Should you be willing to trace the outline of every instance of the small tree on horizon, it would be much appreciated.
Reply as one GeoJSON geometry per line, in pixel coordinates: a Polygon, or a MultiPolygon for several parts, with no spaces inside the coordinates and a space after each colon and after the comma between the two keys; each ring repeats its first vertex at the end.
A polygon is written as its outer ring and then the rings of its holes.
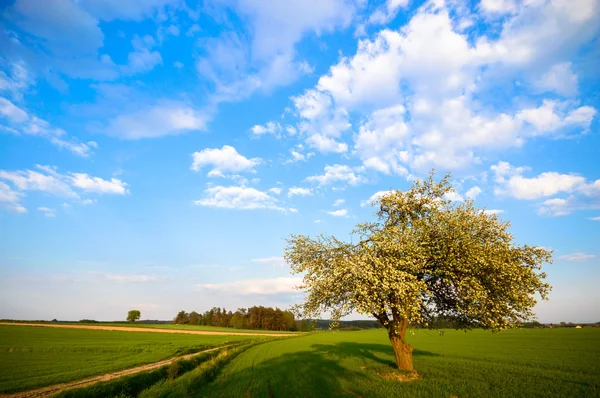
{"type": "Polygon", "coordinates": [[[406,191],[391,191],[377,200],[376,222],[358,224],[353,232],[359,243],[349,243],[323,234],[314,239],[301,235],[291,235],[284,256],[293,273],[303,273],[302,289],[308,293],[303,304],[297,307],[304,318],[316,318],[324,311],[330,311],[333,328],[340,318],[354,311],[373,316],[386,328],[399,369],[413,371],[412,346],[405,340],[409,324],[430,327],[432,321],[441,317],[453,321],[456,327],[465,330],[474,327],[497,331],[515,326],[532,318],[536,293],[544,300],[552,287],[543,281],[546,275],[540,271],[543,262],[551,262],[551,252],[539,247],[517,245],[508,229],[510,224],[475,207],[472,201],[452,202],[445,195],[454,191],[447,175],[439,182],[434,181],[432,172],[428,180],[414,182],[412,188],[406,191]]]}
{"type": "Polygon", "coordinates": [[[135,323],[135,321],[139,320],[141,316],[141,312],[138,310],[130,310],[128,313],[127,317],[127,321],[130,323],[135,323]]]}

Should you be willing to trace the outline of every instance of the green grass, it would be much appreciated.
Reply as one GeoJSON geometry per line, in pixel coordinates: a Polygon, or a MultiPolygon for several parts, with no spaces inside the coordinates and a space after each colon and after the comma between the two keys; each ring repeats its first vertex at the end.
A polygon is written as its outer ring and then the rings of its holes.
{"type": "Polygon", "coordinates": [[[80,379],[96,375],[128,368],[143,364],[156,362],[176,355],[194,352],[220,345],[257,338],[248,336],[216,336],[157,333],[107,331],[20,326],[0,326],[0,393],[19,391],[80,379]]]}
{"type": "Polygon", "coordinates": [[[414,364],[423,380],[403,382],[381,378],[380,373],[394,373],[394,356],[385,331],[381,330],[336,333],[324,332],[282,341],[268,342],[246,350],[224,368],[221,375],[212,383],[203,388],[198,396],[215,397],[268,397],[392,397],[592,397],[600,394],[600,329],[517,329],[495,334],[478,330],[466,333],[448,329],[443,337],[432,331],[416,330],[410,341],[415,346],[414,364]]]}

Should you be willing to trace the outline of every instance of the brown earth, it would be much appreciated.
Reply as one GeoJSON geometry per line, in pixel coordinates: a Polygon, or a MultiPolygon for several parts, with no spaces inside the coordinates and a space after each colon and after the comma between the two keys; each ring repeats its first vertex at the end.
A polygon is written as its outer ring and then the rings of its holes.
{"type": "Polygon", "coordinates": [[[11,394],[0,394],[0,398],[31,398],[48,397],[69,389],[86,387],[98,382],[105,382],[120,377],[158,368],[179,360],[186,360],[202,354],[222,349],[228,346],[222,346],[191,354],[180,356],[150,364],[140,366],[120,371],[92,377],[77,381],[53,385],[37,389],[11,394]]]}
{"type": "Polygon", "coordinates": [[[292,333],[251,333],[231,332],[213,331],[191,330],[162,329],[158,328],[143,328],[120,326],[84,325],[31,323],[22,323],[0,322],[0,325],[27,326],[42,327],[64,328],[85,329],[95,330],[116,331],[143,332],[164,333],[187,334],[210,335],[224,335],[247,336],[280,337],[291,337],[297,334],[292,333]]]}

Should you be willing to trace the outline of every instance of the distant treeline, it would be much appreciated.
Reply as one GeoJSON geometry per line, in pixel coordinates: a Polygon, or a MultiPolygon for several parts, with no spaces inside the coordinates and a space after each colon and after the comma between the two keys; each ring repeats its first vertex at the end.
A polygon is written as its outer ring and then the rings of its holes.
{"type": "Polygon", "coordinates": [[[298,330],[294,316],[292,312],[269,307],[255,306],[247,309],[241,308],[234,312],[228,311],[224,308],[213,307],[212,309],[201,314],[195,311],[188,313],[184,311],[180,311],[175,317],[173,322],[177,324],[202,325],[210,326],[227,327],[238,329],[253,329],[283,331],[294,331],[298,330]]]}
{"type": "MultiPolygon", "coordinates": [[[[373,320],[353,320],[349,321],[339,321],[339,329],[362,329],[383,328],[379,321],[373,320]]],[[[330,320],[317,319],[319,320],[310,320],[311,323],[313,323],[316,329],[328,329],[330,324],[330,320]]]]}

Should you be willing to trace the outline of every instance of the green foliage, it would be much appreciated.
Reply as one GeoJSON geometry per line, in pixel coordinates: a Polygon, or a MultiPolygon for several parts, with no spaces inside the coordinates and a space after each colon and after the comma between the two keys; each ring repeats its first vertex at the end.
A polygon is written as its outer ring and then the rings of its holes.
{"type": "Polygon", "coordinates": [[[86,378],[92,376],[120,370],[148,363],[152,363],[182,354],[195,352],[232,342],[248,340],[258,338],[251,336],[233,336],[199,335],[135,332],[127,332],[18,326],[0,326],[0,393],[19,391],[86,378]]]}
{"type": "Polygon", "coordinates": [[[212,383],[203,388],[197,396],[206,397],[367,397],[371,398],[407,397],[592,397],[600,388],[600,329],[575,329],[514,329],[492,334],[476,328],[469,333],[446,329],[444,335],[425,329],[417,329],[408,334],[409,341],[417,347],[414,352],[414,361],[422,380],[408,382],[386,379],[381,376],[398,374],[394,364],[394,354],[384,329],[374,329],[350,333],[322,332],[282,341],[268,342],[246,350],[222,370],[221,375],[212,383]]]}
{"type": "Polygon", "coordinates": [[[131,323],[135,323],[135,321],[139,320],[141,316],[141,312],[138,310],[130,310],[128,313],[127,317],[127,321],[131,323]]]}
{"type": "Polygon", "coordinates": [[[173,322],[176,324],[188,324],[190,319],[189,314],[182,310],[175,317],[173,322]]]}

